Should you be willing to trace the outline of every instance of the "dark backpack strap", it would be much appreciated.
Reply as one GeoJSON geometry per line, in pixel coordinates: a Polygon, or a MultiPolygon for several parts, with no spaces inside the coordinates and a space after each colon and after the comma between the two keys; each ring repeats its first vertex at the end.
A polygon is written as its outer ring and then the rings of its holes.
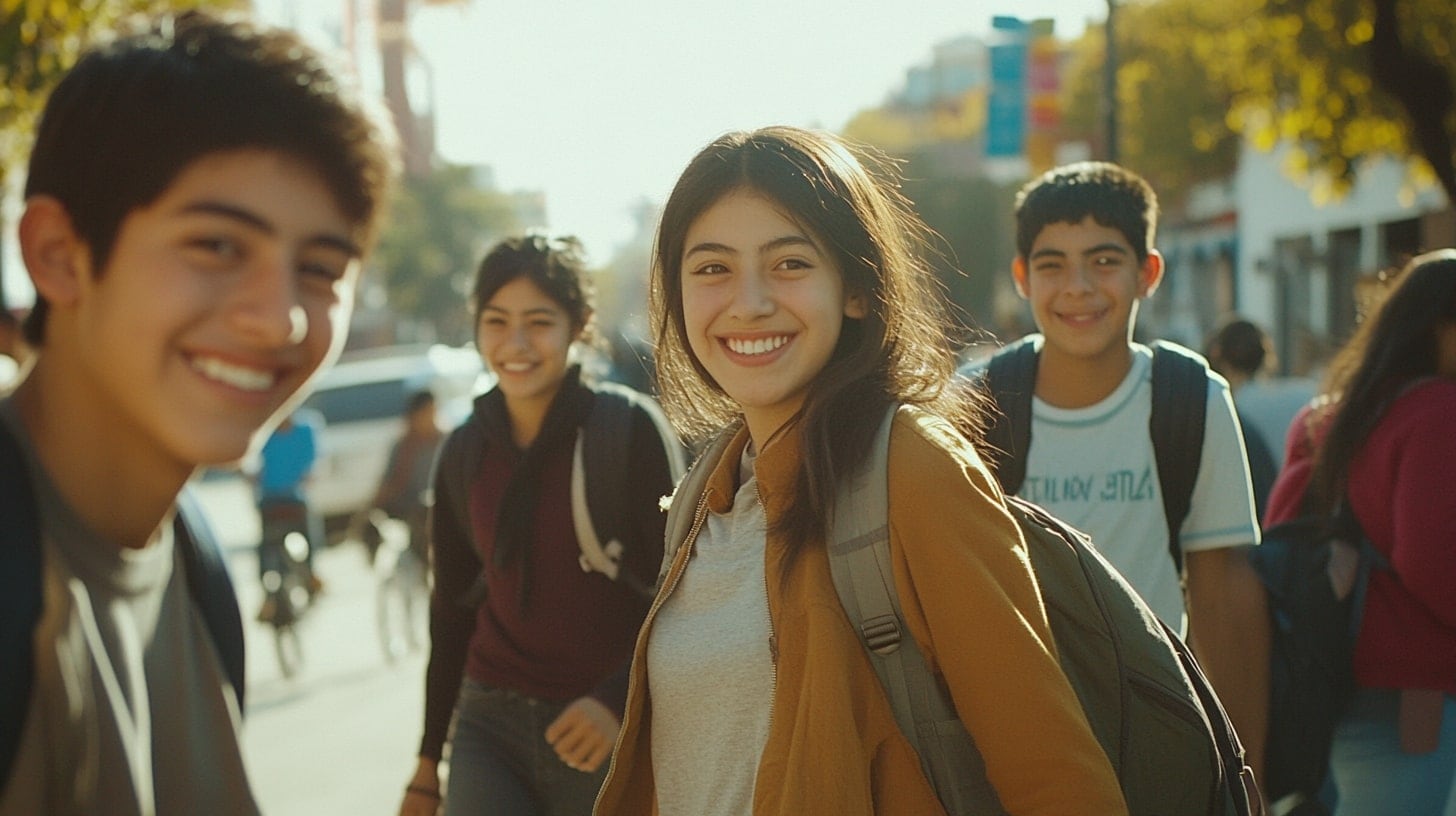
{"type": "Polygon", "coordinates": [[[184,489],[178,498],[178,511],[174,525],[176,545],[181,549],[189,592],[203,618],[234,692],[240,713],[244,711],[245,693],[245,651],[242,624],[236,597],[222,553],[201,506],[189,490],[184,489]]]}
{"type": "MultiPolygon", "coordinates": [[[[626,491],[636,414],[640,412],[652,422],[659,444],[663,447],[674,484],[685,470],[682,449],[665,417],[654,401],[630,388],[609,382],[595,386],[592,407],[582,427],[581,472],[572,477],[584,483],[585,504],[589,518],[579,521],[588,536],[594,530],[596,543],[581,540],[587,536],[577,535],[583,550],[583,559],[590,561],[603,557],[600,553],[587,554],[588,546],[600,550],[611,542],[621,541],[626,527],[626,491]]],[[[624,568],[617,571],[617,578],[650,599],[655,593],[654,582],[624,568]]]]}
{"type": "Polygon", "coordinates": [[[1016,495],[1024,481],[1032,432],[1032,404],[1036,382],[1038,355],[1036,342],[1040,335],[1029,335],[1016,342],[1008,345],[993,355],[984,372],[984,386],[995,401],[997,410],[986,433],[989,452],[988,463],[1007,495],[1016,495]]]}
{"type": "Polygon", "coordinates": [[[1200,465],[1204,441],[1208,387],[1208,367],[1205,359],[1184,347],[1163,341],[1152,344],[1153,356],[1151,379],[1152,395],[1149,425],[1168,529],[1168,542],[1170,554],[1181,576],[1183,566],[1183,553],[1181,545],[1181,527],[1189,512],[1200,465]]]}
{"type": "Polygon", "coordinates": [[[43,609],[43,577],[38,514],[33,487],[24,456],[5,423],[0,421],[0,591],[0,791],[5,788],[16,757],[30,702],[35,664],[33,633],[43,609]]]}

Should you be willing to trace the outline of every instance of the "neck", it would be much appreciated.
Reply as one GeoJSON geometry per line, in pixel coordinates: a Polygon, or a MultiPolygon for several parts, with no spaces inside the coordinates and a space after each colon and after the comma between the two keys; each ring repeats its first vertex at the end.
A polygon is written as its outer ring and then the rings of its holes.
{"type": "Polygon", "coordinates": [[[1058,408],[1073,409],[1095,405],[1113,393],[1126,377],[1132,366],[1132,351],[1125,345],[1098,357],[1076,357],[1059,354],[1049,347],[1043,346],[1038,364],[1035,395],[1048,404],[1058,408]]]}
{"type": "Polygon", "coordinates": [[[40,463],[60,494],[91,530],[121,548],[144,548],[159,525],[168,518],[179,492],[194,469],[167,457],[137,437],[86,413],[87,396],[69,392],[45,366],[42,355],[28,378],[15,393],[16,406],[40,463]]]}

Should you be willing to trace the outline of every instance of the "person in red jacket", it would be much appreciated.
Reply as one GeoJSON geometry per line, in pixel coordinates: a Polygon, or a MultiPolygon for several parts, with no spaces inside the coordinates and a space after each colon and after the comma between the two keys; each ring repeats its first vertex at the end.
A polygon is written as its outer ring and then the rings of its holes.
{"type": "Polygon", "coordinates": [[[1372,572],[1353,664],[1359,692],[1335,732],[1330,768],[1338,800],[1336,814],[1456,814],[1456,592],[1456,501],[1452,501],[1450,471],[1456,448],[1449,418],[1456,414],[1456,250],[1446,249],[1416,257],[1406,266],[1393,289],[1331,364],[1323,395],[1294,418],[1288,435],[1286,464],[1270,495],[1266,527],[1308,512],[1331,512],[1344,496],[1367,537],[1390,562],[1391,569],[1372,572]]]}

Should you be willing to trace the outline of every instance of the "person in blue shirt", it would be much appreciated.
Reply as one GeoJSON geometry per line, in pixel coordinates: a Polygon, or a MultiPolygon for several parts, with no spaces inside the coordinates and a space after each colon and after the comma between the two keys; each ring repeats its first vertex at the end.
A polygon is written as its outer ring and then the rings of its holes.
{"type": "MultiPolygon", "coordinates": [[[[280,423],[262,447],[258,469],[254,477],[262,533],[258,547],[259,577],[282,568],[283,539],[290,532],[303,532],[308,542],[308,582],[311,593],[316,594],[323,588],[315,569],[315,553],[325,545],[325,533],[321,517],[309,506],[307,492],[308,479],[319,457],[319,441],[324,422],[323,416],[314,410],[300,408],[280,423]]],[[[272,618],[266,599],[258,619],[265,620],[272,618]]]]}

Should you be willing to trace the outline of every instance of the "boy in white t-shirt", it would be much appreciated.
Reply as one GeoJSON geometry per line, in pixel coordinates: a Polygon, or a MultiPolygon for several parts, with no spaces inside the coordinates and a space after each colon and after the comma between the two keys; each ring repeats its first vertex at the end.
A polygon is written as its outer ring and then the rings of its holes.
{"type": "Polygon", "coordinates": [[[1177,530],[1186,572],[1181,576],[1169,551],[1170,535],[1150,432],[1152,351],[1131,339],[1139,302],[1156,290],[1164,271],[1163,258],[1153,247],[1157,213],[1156,197],[1144,179],[1112,163],[1086,162],[1053,169],[1023,188],[1016,199],[1017,255],[1011,267],[1018,293],[1028,301],[1039,330],[1029,451],[1018,494],[1083,530],[1165,621],[1186,634],[1249,750],[1252,767],[1260,771],[1267,710],[1268,629],[1263,591],[1243,551],[1258,540],[1247,462],[1226,381],[1209,373],[1202,450],[1183,453],[1199,460],[1188,513],[1177,530]]]}

